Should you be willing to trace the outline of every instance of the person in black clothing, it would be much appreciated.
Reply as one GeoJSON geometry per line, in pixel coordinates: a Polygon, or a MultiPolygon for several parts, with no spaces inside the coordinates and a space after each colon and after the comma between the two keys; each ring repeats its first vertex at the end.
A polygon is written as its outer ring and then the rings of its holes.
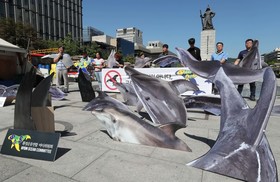
{"type": "Polygon", "coordinates": [[[158,56],[160,57],[168,55],[169,53],[168,48],[170,47],[166,44],[165,43],[162,47],[162,53],[158,56]]]}
{"type": "Polygon", "coordinates": [[[195,47],[195,40],[194,38],[190,38],[188,41],[188,42],[190,46],[190,47],[187,51],[195,58],[200,61],[201,61],[200,49],[197,47],[195,47]]]}
{"type": "MultiPolygon", "coordinates": [[[[168,51],[169,46],[166,44],[165,43],[162,47],[162,52],[163,53],[159,54],[159,58],[165,56],[167,56],[169,53],[169,49],[168,51]]],[[[171,64],[167,65],[163,67],[171,67],[171,64]]],[[[161,65],[160,67],[162,67],[161,65]]]]}
{"type": "MultiPolygon", "coordinates": [[[[234,63],[235,65],[239,65],[240,62],[246,55],[250,50],[251,49],[253,44],[253,40],[252,39],[248,39],[245,41],[245,45],[246,49],[239,52],[238,57],[234,63]]],[[[249,99],[253,101],[257,100],[255,98],[256,87],[255,82],[251,82],[253,83],[250,83],[250,93],[251,91],[249,99]]],[[[238,88],[237,89],[240,94],[242,93],[243,87],[245,85],[238,85],[238,88]]]]}

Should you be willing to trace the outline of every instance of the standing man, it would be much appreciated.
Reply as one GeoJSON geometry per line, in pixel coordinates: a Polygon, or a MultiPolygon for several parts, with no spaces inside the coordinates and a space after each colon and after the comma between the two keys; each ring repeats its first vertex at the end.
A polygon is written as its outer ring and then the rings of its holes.
{"type": "Polygon", "coordinates": [[[190,38],[188,41],[188,42],[190,46],[188,50],[187,51],[197,60],[201,61],[200,49],[197,47],[195,47],[195,40],[194,38],[190,38]]]}
{"type": "MultiPolygon", "coordinates": [[[[238,65],[240,62],[246,55],[250,50],[251,49],[253,44],[253,40],[252,39],[248,39],[245,41],[245,45],[246,49],[242,51],[241,50],[238,56],[238,57],[234,63],[234,65],[238,65]]],[[[250,95],[249,99],[253,101],[257,100],[255,98],[256,87],[255,82],[251,82],[253,83],[250,83],[250,95]]],[[[238,85],[238,91],[241,95],[243,88],[244,85],[238,85]]]]}
{"type": "MultiPolygon", "coordinates": [[[[159,54],[159,58],[165,56],[167,56],[169,53],[169,49],[168,51],[169,46],[166,44],[165,43],[162,47],[162,52],[163,53],[159,54]]],[[[160,66],[161,68],[164,67],[171,67],[171,64],[164,66],[160,66]]]]}
{"type": "Polygon", "coordinates": [[[158,56],[160,57],[168,55],[169,53],[168,48],[170,47],[166,44],[165,43],[162,47],[162,53],[158,56]]]}
{"type": "Polygon", "coordinates": [[[227,53],[223,51],[223,44],[222,42],[218,42],[217,41],[216,46],[217,51],[211,55],[211,60],[214,61],[218,61],[222,64],[226,62],[228,58],[228,54],[227,53]]]}
{"type": "Polygon", "coordinates": [[[63,60],[65,61],[69,59],[70,58],[69,54],[65,54],[64,51],[64,47],[62,46],[61,45],[58,49],[58,53],[57,57],[53,59],[54,63],[57,63],[56,68],[57,85],[59,88],[62,84],[63,83],[63,86],[62,91],[66,93],[70,92],[69,91],[68,71],[68,67],[65,66],[68,66],[64,64],[63,61],[63,60]],[[63,82],[62,81],[63,78],[63,82]]]}
{"type": "MultiPolygon", "coordinates": [[[[217,42],[216,45],[216,49],[217,51],[211,55],[211,61],[219,61],[221,65],[222,64],[226,62],[228,58],[228,54],[227,53],[223,51],[223,43],[221,42],[217,42]]],[[[213,82],[212,89],[213,87],[212,91],[214,94],[218,94],[218,90],[213,82]]]]}

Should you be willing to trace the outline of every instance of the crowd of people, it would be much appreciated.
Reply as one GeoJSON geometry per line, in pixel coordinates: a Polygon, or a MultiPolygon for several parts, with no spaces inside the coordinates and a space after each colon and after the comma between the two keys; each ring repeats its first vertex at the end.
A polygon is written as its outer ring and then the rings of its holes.
{"type": "MultiPolygon", "coordinates": [[[[102,77],[102,69],[107,67],[106,60],[102,58],[101,52],[97,52],[93,59],[88,56],[86,52],[84,52],[82,57],[78,65],[78,68],[83,70],[83,71],[91,76],[98,81],[99,88],[101,91],[102,83],[101,79],[102,77]],[[90,68],[91,72],[88,71],[88,68],[90,68]]],[[[64,86],[63,92],[68,92],[69,87],[68,80],[67,71],[68,67],[63,64],[63,57],[70,56],[64,52],[64,47],[62,46],[58,48],[58,55],[53,61],[57,64],[56,68],[57,78],[57,86],[64,86]]],[[[223,50],[224,46],[223,42],[216,42],[216,52],[212,53],[211,57],[211,61],[218,61],[222,64],[228,60],[228,54],[223,50]]],[[[201,61],[201,52],[199,48],[195,46],[195,39],[193,38],[188,39],[189,47],[187,50],[196,60],[201,61]]],[[[248,38],[245,42],[245,50],[240,51],[234,65],[239,65],[240,62],[246,55],[250,50],[253,44],[253,40],[248,38]]],[[[121,54],[117,52],[114,55],[115,63],[113,68],[123,68],[124,64],[121,54]]],[[[255,82],[250,83],[250,95],[249,99],[255,102],[255,97],[256,87],[255,82]]],[[[162,47],[162,53],[158,55],[160,57],[169,55],[168,45],[164,44],[162,47]]],[[[144,61],[145,56],[143,52],[140,52],[137,58],[144,61]]],[[[238,85],[238,90],[241,95],[243,89],[243,85],[238,85]]],[[[150,67],[150,64],[145,63],[145,68],[150,67]]],[[[166,67],[171,67],[171,65],[167,65],[166,67]]],[[[213,91],[215,94],[215,85],[213,91]]]]}

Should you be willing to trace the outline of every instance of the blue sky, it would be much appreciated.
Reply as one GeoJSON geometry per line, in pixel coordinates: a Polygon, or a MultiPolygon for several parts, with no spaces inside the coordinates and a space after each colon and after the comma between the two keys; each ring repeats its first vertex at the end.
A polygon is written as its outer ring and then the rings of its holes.
{"type": "Polygon", "coordinates": [[[139,29],[143,32],[143,44],[147,45],[148,41],[159,40],[164,43],[168,44],[171,51],[175,52],[175,47],[185,48],[189,47],[187,41],[190,37],[196,38],[196,46],[200,47],[200,34],[202,29],[201,20],[199,16],[199,10],[203,13],[209,4],[211,9],[216,15],[213,19],[214,27],[216,31],[216,42],[221,41],[224,43],[224,49],[229,55],[229,57],[236,58],[239,52],[245,48],[244,42],[247,38],[258,39],[260,44],[259,49],[261,54],[273,51],[276,47],[280,47],[280,25],[279,21],[280,15],[280,0],[192,0],[174,0],[170,1],[164,0],[96,0],[83,0],[83,26],[92,26],[102,31],[106,34],[115,37],[116,35],[116,29],[120,28],[135,27],[139,29]]]}

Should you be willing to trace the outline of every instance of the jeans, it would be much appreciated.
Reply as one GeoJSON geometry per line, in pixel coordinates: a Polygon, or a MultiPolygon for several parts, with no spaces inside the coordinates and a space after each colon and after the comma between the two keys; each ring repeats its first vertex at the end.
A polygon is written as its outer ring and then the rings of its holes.
{"type": "Polygon", "coordinates": [[[102,72],[100,71],[96,71],[95,74],[96,79],[98,82],[98,84],[101,91],[102,89],[102,79],[101,81],[102,77],[102,72]]]}

